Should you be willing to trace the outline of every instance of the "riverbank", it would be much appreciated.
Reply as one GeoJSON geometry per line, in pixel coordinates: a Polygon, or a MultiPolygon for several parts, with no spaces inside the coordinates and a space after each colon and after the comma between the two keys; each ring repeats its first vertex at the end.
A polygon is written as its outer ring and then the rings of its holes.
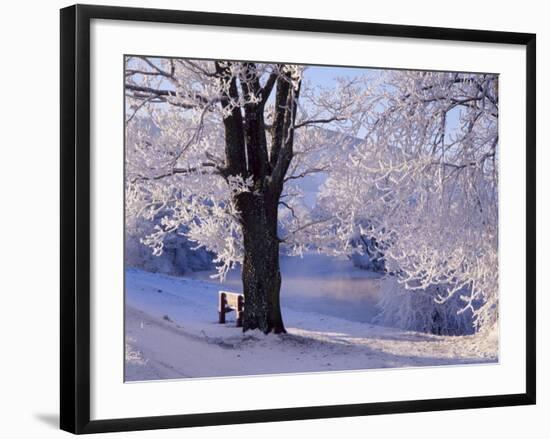
{"type": "Polygon", "coordinates": [[[231,314],[226,324],[217,324],[217,297],[220,283],[214,280],[173,277],[128,268],[126,272],[126,358],[125,377],[127,381],[204,377],[332,371],[408,367],[455,365],[497,362],[498,338],[494,336],[481,336],[445,337],[378,326],[368,323],[344,319],[313,311],[305,311],[283,306],[283,313],[288,333],[283,335],[265,335],[258,331],[243,332],[235,327],[231,314]]]}

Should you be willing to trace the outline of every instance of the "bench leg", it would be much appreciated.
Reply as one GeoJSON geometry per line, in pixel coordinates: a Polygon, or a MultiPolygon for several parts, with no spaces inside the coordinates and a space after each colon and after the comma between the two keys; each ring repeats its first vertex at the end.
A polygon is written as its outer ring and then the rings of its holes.
{"type": "Polygon", "coordinates": [[[226,301],[226,297],[225,293],[220,293],[219,295],[219,299],[218,310],[219,317],[218,321],[220,325],[225,323],[226,301]]]}
{"type": "Polygon", "coordinates": [[[243,304],[243,300],[242,296],[238,296],[238,301],[236,313],[236,327],[242,327],[243,312],[244,308],[243,304]]]}

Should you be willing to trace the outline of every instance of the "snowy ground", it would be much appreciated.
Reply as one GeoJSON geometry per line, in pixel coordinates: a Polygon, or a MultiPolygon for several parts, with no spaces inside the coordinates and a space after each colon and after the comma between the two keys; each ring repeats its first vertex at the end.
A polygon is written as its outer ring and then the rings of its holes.
{"type": "MultiPolygon", "coordinates": [[[[335,316],[349,311],[351,301],[347,295],[341,301],[340,307],[336,306],[338,294],[330,299],[327,294],[338,284],[338,280],[324,271],[316,274],[322,281],[307,294],[300,296],[295,292],[307,284],[307,280],[287,267],[283,267],[283,275],[286,279],[286,288],[283,292],[283,314],[288,334],[266,336],[257,330],[243,334],[241,329],[234,327],[233,313],[228,314],[227,324],[217,324],[217,296],[220,289],[229,288],[198,274],[192,278],[178,278],[131,269],[126,272],[126,381],[195,377],[232,376],[240,375],[426,366],[488,362],[497,362],[497,337],[445,337],[400,330],[372,325],[358,310],[350,320],[335,316]],[[314,311],[305,308],[307,295],[317,300],[309,300],[309,305],[319,301],[314,311]]],[[[362,283],[368,285],[372,306],[378,282],[384,282],[370,274],[358,273],[356,277],[351,269],[343,278],[350,280],[362,278],[362,283]]],[[[356,296],[359,311],[367,306],[370,301],[361,302],[356,296]]]]}

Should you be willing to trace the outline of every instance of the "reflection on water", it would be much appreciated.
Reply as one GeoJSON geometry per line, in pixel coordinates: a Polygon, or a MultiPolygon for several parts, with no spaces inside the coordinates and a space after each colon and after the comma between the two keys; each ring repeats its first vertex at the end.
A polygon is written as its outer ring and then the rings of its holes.
{"type": "MultiPolygon", "coordinates": [[[[323,314],[360,322],[370,322],[374,316],[378,312],[376,304],[378,297],[381,279],[377,274],[356,268],[345,258],[337,258],[315,254],[309,254],[302,257],[281,257],[282,284],[281,299],[283,306],[298,310],[311,311],[323,314]]],[[[240,268],[229,273],[223,284],[223,288],[241,292],[242,288],[240,268]]],[[[207,279],[212,272],[202,272],[192,274],[196,278],[207,279]]]]}

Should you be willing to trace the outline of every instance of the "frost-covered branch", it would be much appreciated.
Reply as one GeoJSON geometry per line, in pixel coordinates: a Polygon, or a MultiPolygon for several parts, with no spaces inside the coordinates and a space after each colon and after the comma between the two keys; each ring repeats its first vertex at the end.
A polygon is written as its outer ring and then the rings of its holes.
{"type": "Polygon", "coordinates": [[[411,294],[430,291],[435,303],[443,304],[458,296],[463,304],[458,313],[470,312],[478,327],[491,326],[496,320],[498,308],[498,78],[494,75],[481,75],[429,72],[396,71],[386,73],[380,84],[380,96],[376,108],[363,118],[365,137],[336,171],[331,173],[319,201],[324,211],[337,214],[333,227],[338,232],[324,238],[326,247],[344,248],[360,236],[368,236],[383,244],[386,267],[411,294]]]}
{"type": "MultiPolygon", "coordinates": [[[[127,106],[132,112],[126,123],[126,157],[127,215],[148,218],[161,218],[155,232],[142,240],[158,255],[163,251],[163,242],[170,234],[181,233],[190,241],[216,254],[220,277],[243,259],[242,229],[243,222],[241,209],[249,205],[250,195],[261,196],[303,223],[308,220],[300,207],[301,195],[289,182],[329,171],[332,155],[349,144],[349,131],[335,131],[333,123],[343,123],[351,108],[349,84],[342,82],[342,93],[316,92],[302,82],[304,68],[296,65],[138,57],[129,57],[126,63],[126,82],[127,106]],[[326,124],[330,129],[319,129],[320,124],[326,124]],[[300,96],[302,85],[306,94],[300,96]]],[[[280,221],[282,228],[287,222],[282,214],[280,221]]]]}

